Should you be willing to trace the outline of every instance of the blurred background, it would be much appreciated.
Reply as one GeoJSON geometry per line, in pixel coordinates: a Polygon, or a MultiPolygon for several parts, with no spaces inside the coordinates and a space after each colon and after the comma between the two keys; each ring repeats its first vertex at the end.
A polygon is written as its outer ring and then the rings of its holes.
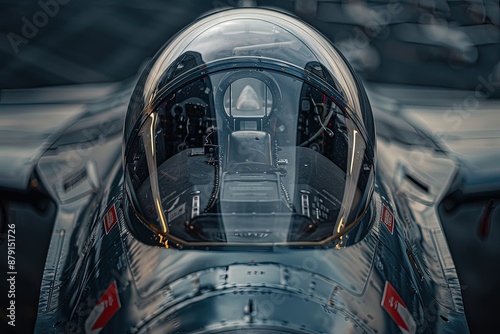
{"type": "MultiPolygon", "coordinates": [[[[115,0],[93,1],[67,0],[0,1],[0,88],[20,88],[79,83],[109,82],[126,79],[135,75],[142,64],[150,57],[176,32],[204,12],[228,6],[260,5],[278,7],[296,14],[320,30],[339,47],[355,67],[367,80],[387,83],[421,85],[473,90],[481,83],[477,78],[492,75],[500,80],[499,7],[498,0],[273,0],[219,0],[123,1],[115,0]]],[[[492,97],[500,97],[500,90],[496,89],[492,97]]],[[[483,84],[482,90],[488,93],[488,86],[483,84]]]]}
{"type": "MultiPolygon", "coordinates": [[[[391,103],[439,104],[439,108],[420,108],[415,119],[419,124],[446,130],[456,122],[443,122],[443,114],[460,117],[461,136],[448,133],[445,144],[458,155],[462,154],[478,170],[484,167],[470,154],[484,146],[484,141],[462,141],[463,133],[469,132],[469,140],[480,133],[487,137],[490,152],[500,152],[500,114],[500,13],[498,0],[194,0],[150,1],[99,0],[27,0],[7,1],[0,1],[0,101],[5,93],[17,89],[78,84],[108,83],[134,79],[142,67],[171,36],[205,12],[225,7],[248,6],[254,5],[276,7],[294,13],[318,29],[340,49],[371,89],[391,96],[391,103]],[[487,120],[481,121],[480,114],[489,113],[487,120]]],[[[482,211],[482,203],[471,207],[463,206],[457,211],[440,209],[440,215],[448,221],[444,228],[457,266],[463,293],[467,317],[473,333],[489,333],[500,308],[500,224],[492,224],[488,239],[477,237],[475,222],[482,211]]],[[[500,218],[500,210],[495,210],[494,220],[500,218]]]]}

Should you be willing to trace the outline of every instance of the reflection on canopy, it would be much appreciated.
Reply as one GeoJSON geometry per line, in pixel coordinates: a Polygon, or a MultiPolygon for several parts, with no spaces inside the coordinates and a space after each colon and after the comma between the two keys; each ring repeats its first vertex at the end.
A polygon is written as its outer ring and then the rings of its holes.
{"type": "Polygon", "coordinates": [[[238,21],[230,10],[223,15],[216,14],[209,20],[202,20],[187,29],[158,54],[141,78],[134,96],[137,100],[129,108],[125,132],[126,137],[136,129],[137,135],[126,143],[126,183],[131,201],[142,222],[152,230],[179,245],[312,245],[329,243],[356,226],[368,208],[373,187],[374,161],[374,137],[371,111],[362,87],[340,55],[327,43],[316,43],[323,38],[306,25],[294,21],[282,13],[252,9],[238,11],[238,21]]]}

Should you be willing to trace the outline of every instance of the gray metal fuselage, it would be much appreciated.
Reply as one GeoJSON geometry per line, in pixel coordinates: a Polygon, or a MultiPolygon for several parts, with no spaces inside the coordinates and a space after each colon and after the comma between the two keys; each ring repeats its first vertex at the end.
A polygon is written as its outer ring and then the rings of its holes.
{"type": "MultiPolygon", "coordinates": [[[[416,170],[411,163],[412,155],[398,140],[380,140],[376,188],[369,211],[365,217],[372,226],[361,242],[349,245],[349,234],[335,247],[304,249],[281,247],[258,251],[230,250],[198,250],[155,247],[139,241],[125,220],[127,205],[123,191],[121,159],[121,127],[128,88],[123,87],[109,97],[88,105],[88,110],[41,156],[35,171],[58,207],[41,286],[35,332],[184,333],[246,332],[371,333],[413,332],[432,333],[468,332],[457,276],[435,208],[457,171],[456,163],[423,143],[419,151],[423,162],[416,170]],[[403,303],[406,328],[384,306],[388,285],[394,289],[403,303]],[[415,179],[432,185],[424,192],[415,179]]],[[[384,121],[393,116],[385,114],[379,118],[384,121]]]]}

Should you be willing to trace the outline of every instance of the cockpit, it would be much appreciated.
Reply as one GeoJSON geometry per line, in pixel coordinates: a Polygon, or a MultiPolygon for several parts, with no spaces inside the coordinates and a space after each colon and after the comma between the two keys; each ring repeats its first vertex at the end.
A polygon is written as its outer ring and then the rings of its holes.
{"type": "MultiPolygon", "coordinates": [[[[357,223],[367,209],[373,181],[373,146],[359,116],[353,110],[363,102],[349,102],[358,92],[349,92],[332,70],[319,61],[318,57],[289,30],[256,17],[234,22],[228,15],[219,24],[206,22],[202,33],[186,43],[175,59],[168,47],[159,54],[144,76],[138,115],[134,115],[125,155],[124,163],[127,193],[137,215],[151,230],[180,245],[200,244],[221,245],[237,245],[324,244],[339,237],[357,223]]],[[[170,46],[179,48],[184,39],[170,46]]]]}

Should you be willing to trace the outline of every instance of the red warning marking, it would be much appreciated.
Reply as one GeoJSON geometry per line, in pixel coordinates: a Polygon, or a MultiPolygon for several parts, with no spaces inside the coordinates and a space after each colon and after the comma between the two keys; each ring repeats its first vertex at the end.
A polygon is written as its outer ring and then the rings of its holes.
{"type": "Polygon", "coordinates": [[[416,324],[414,320],[403,301],[397,292],[391,284],[386,280],[382,298],[381,305],[389,314],[404,334],[414,334],[416,330],[416,324]]]}
{"type": "Polygon", "coordinates": [[[393,234],[394,226],[394,217],[392,213],[390,211],[385,205],[383,205],[381,219],[382,223],[384,224],[391,234],[393,234]]]}
{"type": "Polygon", "coordinates": [[[86,321],[85,325],[86,329],[86,333],[90,333],[94,334],[99,333],[102,329],[109,321],[113,316],[120,308],[121,306],[117,289],[116,281],[113,281],[106,291],[104,293],[97,303],[86,321]]]}
{"type": "Polygon", "coordinates": [[[112,228],[116,225],[117,221],[118,221],[116,212],[115,205],[113,205],[108,211],[105,215],[103,219],[104,226],[106,234],[108,234],[112,228]]]}

